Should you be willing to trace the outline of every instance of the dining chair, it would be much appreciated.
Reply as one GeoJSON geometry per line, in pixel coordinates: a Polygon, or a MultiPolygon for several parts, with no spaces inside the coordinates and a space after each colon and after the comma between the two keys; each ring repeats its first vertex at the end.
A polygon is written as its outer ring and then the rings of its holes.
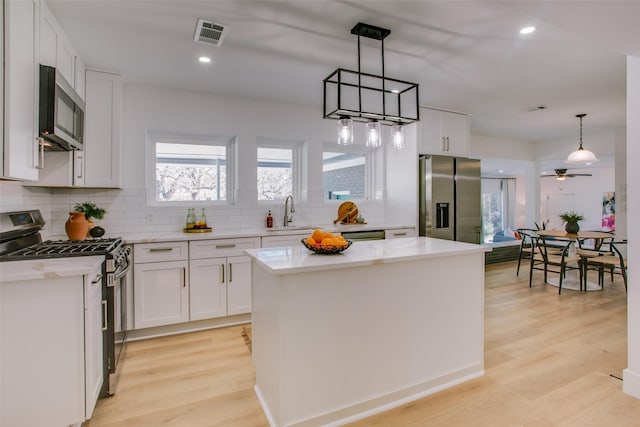
{"type": "MultiPolygon", "coordinates": [[[[586,270],[588,267],[588,260],[591,258],[604,255],[611,253],[611,244],[613,241],[615,236],[613,232],[604,232],[600,230],[592,230],[587,232],[594,231],[608,237],[588,238],[578,238],[577,240],[578,248],[576,248],[576,254],[580,256],[582,265],[585,282],[584,286],[587,287],[586,278],[586,270]]],[[[613,270],[611,276],[613,281],[613,270]]]]}
{"type": "Polygon", "coordinates": [[[598,271],[598,283],[602,289],[604,286],[604,273],[606,268],[610,271],[612,280],[614,274],[619,274],[622,276],[626,292],[627,290],[627,280],[626,245],[627,241],[612,242],[609,245],[609,252],[603,252],[598,256],[593,256],[586,258],[584,266],[584,280],[586,285],[588,272],[590,269],[598,271]]]}
{"type": "Polygon", "coordinates": [[[532,269],[544,270],[544,282],[547,283],[548,273],[555,273],[559,274],[558,286],[559,292],[561,295],[563,281],[566,276],[566,272],[570,270],[579,270],[580,290],[583,290],[583,270],[580,257],[570,253],[573,242],[569,241],[560,246],[558,240],[545,238],[541,235],[540,242],[537,246],[539,250],[534,256],[537,261],[538,268],[531,262],[532,269]],[[552,244],[548,244],[551,239],[552,244]],[[538,266],[542,263],[542,267],[538,266]]]}
{"type": "Polygon", "coordinates": [[[523,259],[527,260],[531,258],[535,250],[535,245],[536,241],[539,237],[535,229],[521,228],[516,230],[517,233],[520,237],[520,245],[518,259],[517,270],[516,274],[518,277],[521,264],[521,262],[523,259]]]}

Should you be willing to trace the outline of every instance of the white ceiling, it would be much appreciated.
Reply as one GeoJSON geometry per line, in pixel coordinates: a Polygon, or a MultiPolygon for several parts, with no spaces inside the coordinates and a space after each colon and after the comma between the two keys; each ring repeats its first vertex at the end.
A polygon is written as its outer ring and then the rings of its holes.
{"type": "MultiPolygon", "coordinates": [[[[577,113],[587,113],[583,134],[625,124],[626,54],[640,54],[640,1],[504,1],[416,1],[394,0],[364,1],[292,0],[287,1],[51,0],[47,2],[88,67],[121,72],[126,83],[142,83],[189,90],[285,101],[316,106],[321,120],[322,80],[338,67],[357,70],[357,38],[349,32],[358,21],[391,29],[385,41],[385,75],[420,84],[420,104],[471,113],[473,134],[528,141],[548,140],[578,133],[577,113]],[[195,23],[200,16],[230,26],[221,48],[193,42],[195,23]],[[538,30],[529,36],[519,35],[519,28],[533,24],[538,30]],[[197,62],[198,55],[211,55],[213,62],[206,65],[197,62]],[[531,107],[543,104],[549,106],[547,110],[527,111],[531,107]]],[[[379,42],[363,38],[363,69],[380,75],[379,42]]]]}

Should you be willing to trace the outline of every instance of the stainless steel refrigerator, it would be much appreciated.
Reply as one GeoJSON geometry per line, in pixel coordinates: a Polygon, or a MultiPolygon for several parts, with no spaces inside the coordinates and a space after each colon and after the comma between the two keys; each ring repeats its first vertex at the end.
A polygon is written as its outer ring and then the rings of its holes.
{"type": "Polygon", "coordinates": [[[419,235],[424,236],[479,244],[482,226],[481,199],[480,160],[442,156],[419,155],[419,235]]]}

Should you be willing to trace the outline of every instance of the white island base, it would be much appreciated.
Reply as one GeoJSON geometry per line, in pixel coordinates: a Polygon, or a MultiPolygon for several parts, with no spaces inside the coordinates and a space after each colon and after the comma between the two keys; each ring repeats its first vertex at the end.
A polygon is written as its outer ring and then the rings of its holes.
{"type": "Polygon", "coordinates": [[[409,238],[356,243],[342,255],[315,255],[303,247],[257,249],[246,251],[252,258],[253,289],[252,334],[253,361],[256,373],[255,390],[271,426],[336,425],[371,415],[483,375],[483,315],[484,253],[487,249],[480,246],[427,238],[409,238]]]}

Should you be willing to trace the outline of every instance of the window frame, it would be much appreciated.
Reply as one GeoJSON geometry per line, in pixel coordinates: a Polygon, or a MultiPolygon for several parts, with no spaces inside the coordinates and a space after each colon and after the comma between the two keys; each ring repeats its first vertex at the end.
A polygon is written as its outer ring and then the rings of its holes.
{"type": "Polygon", "coordinates": [[[284,202],[285,199],[262,200],[258,199],[257,177],[258,171],[258,150],[261,148],[292,149],[292,196],[294,200],[299,201],[303,199],[303,190],[306,184],[302,171],[306,169],[304,164],[305,158],[306,145],[304,141],[287,140],[264,137],[257,137],[256,142],[255,160],[256,182],[256,200],[258,204],[263,205],[272,204],[278,202],[284,202]]]}
{"type": "Polygon", "coordinates": [[[158,131],[146,131],[145,174],[145,184],[147,196],[147,206],[164,207],[196,207],[230,205],[235,204],[236,182],[237,137],[233,136],[194,134],[158,131]],[[194,145],[221,146],[225,147],[226,189],[227,200],[203,200],[181,201],[156,201],[156,143],[187,144],[194,145]]]}
{"type": "MultiPolygon", "coordinates": [[[[321,173],[324,174],[324,152],[337,152],[351,154],[364,154],[365,160],[365,186],[365,199],[347,199],[351,201],[364,202],[374,202],[382,199],[383,197],[377,197],[377,194],[382,194],[382,186],[380,182],[380,188],[377,188],[378,181],[376,179],[376,175],[378,168],[378,163],[382,158],[382,146],[374,149],[358,145],[341,145],[334,142],[324,142],[322,148],[322,156],[321,173]]],[[[333,204],[339,204],[345,201],[345,199],[326,199],[327,192],[323,185],[323,202],[333,204]]],[[[324,176],[322,181],[324,184],[324,176]]]]}

